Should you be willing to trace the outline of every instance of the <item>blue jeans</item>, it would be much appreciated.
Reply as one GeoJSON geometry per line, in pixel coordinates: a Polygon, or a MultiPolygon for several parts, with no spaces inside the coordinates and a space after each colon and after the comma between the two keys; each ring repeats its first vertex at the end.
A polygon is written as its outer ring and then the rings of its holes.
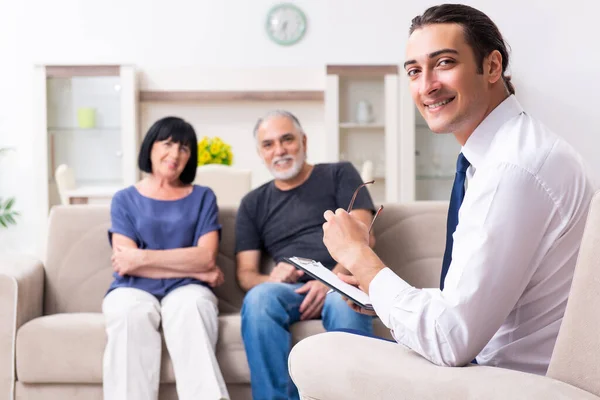
{"type": "MultiPolygon", "coordinates": [[[[250,369],[252,396],[254,400],[299,399],[299,394],[288,373],[287,362],[292,342],[290,328],[292,324],[299,321],[301,316],[299,308],[306,294],[298,294],[294,291],[301,287],[302,283],[292,284],[267,282],[252,288],[245,296],[241,313],[242,321],[242,335],[250,369]]],[[[372,334],[372,317],[354,312],[346,303],[338,293],[327,294],[322,311],[322,320],[324,328],[328,331],[346,328],[372,334]]]]}

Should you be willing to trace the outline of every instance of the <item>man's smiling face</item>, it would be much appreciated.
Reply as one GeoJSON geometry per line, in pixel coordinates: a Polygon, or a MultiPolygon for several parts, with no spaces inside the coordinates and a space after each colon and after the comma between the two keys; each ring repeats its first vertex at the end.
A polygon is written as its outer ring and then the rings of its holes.
{"type": "Polygon", "coordinates": [[[484,117],[490,98],[490,88],[485,76],[478,67],[472,48],[466,41],[463,29],[460,25],[452,23],[430,24],[415,30],[411,35],[407,44],[405,70],[409,78],[409,85],[414,102],[432,131],[438,133],[463,133],[473,131],[484,117]]]}

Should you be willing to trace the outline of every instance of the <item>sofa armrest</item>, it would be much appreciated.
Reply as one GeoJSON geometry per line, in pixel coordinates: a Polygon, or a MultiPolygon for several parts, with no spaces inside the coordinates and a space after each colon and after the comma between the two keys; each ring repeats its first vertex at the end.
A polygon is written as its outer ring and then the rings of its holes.
{"type": "Polygon", "coordinates": [[[433,364],[405,347],[395,343],[339,332],[330,332],[305,338],[293,348],[289,358],[290,375],[297,386],[303,399],[321,400],[338,399],[461,399],[595,399],[599,398],[587,392],[551,378],[506,369],[473,365],[461,368],[441,367],[433,364]]]}
{"type": "Polygon", "coordinates": [[[0,255],[0,399],[12,399],[15,379],[15,342],[17,329],[28,321],[42,315],[43,304],[44,270],[41,262],[29,257],[0,255]]]}

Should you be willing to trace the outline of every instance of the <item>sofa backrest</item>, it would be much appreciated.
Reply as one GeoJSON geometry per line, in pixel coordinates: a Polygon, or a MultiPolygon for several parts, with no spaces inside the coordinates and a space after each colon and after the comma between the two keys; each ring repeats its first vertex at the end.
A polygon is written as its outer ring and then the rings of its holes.
{"type": "MultiPolygon", "coordinates": [[[[112,280],[111,253],[107,233],[110,226],[109,205],[71,205],[54,207],[50,212],[46,264],[44,314],[79,312],[100,312],[103,297],[112,280]]],[[[386,205],[374,227],[376,238],[375,250],[386,264],[411,284],[418,287],[438,287],[445,240],[445,224],[448,202],[419,202],[415,203],[386,205]]],[[[217,264],[224,270],[225,284],[215,290],[222,313],[235,312],[240,310],[244,294],[236,281],[234,246],[235,208],[222,207],[220,211],[220,221],[223,227],[217,264]]],[[[268,272],[273,262],[264,256],[261,271],[268,272]]]]}
{"type": "Polygon", "coordinates": [[[46,258],[44,262],[45,274],[44,313],[49,314],[68,312],[100,312],[103,297],[112,279],[112,270],[110,258],[111,250],[108,241],[107,231],[110,225],[110,215],[108,206],[57,206],[52,208],[49,218],[46,258]]]}
{"type": "MultiPolygon", "coordinates": [[[[112,280],[111,249],[109,245],[107,232],[110,226],[110,210],[108,205],[71,205],[54,207],[50,213],[47,249],[45,264],[45,291],[44,314],[79,312],[100,312],[103,298],[112,280]]],[[[226,283],[215,290],[219,303],[220,311],[225,313],[239,311],[244,293],[239,287],[235,278],[234,241],[235,208],[220,208],[220,221],[223,227],[217,264],[224,270],[226,283]]]]}
{"type": "Polygon", "coordinates": [[[562,322],[547,374],[549,376],[577,387],[594,394],[600,397],[600,362],[598,357],[600,353],[600,207],[600,192],[597,192],[592,200],[583,235],[565,314],[562,322]]]}
{"type": "Polygon", "coordinates": [[[373,228],[375,233],[376,241],[374,250],[384,263],[406,281],[417,288],[432,287],[439,287],[441,269],[445,244],[448,202],[439,202],[429,201],[386,205],[377,219],[373,228]]]}

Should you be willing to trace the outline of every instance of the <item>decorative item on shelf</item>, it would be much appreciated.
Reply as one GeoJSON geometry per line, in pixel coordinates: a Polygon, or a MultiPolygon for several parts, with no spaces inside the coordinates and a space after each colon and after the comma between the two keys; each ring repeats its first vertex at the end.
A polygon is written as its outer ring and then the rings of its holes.
{"type": "Polygon", "coordinates": [[[374,179],[374,166],[372,161],[368,160],[367,160],[362,164],[361,173],[361,178],[363,182],[365,182],[370,181],[374,179]]]}
{"type": "Polygon", "coordinates": [[[96,112],[95,108],[86,107],[82,107],[77,109],[77,119],[79,128],[88,129],[94,128],[96,125],[96,112]]]}
{"type": "Polygon", "coordinates": [[[200,166],[210,164],[232,165],[233,159],[233,154],[230,145],[224,142],[218,137],[209,138],[205,136],[198,144],[198,165],[200,166]]]}
{"type": "Polygon", "coordinates": [[[356,122],[361,124],[365,124],[373,122],[374,118],[372,107],[371,103],[366,100],[362,100],[357,103],[356,116],[356,122]]]}
{"type": "Polygon", "coordinates": [[[307,22],[304,12],[294,5],[289,3],[282,3],[275,6],[268,12],[266,22],[266,30],[268,35],[271,40],[280,45],[289,46],[294,44],[300,41],[306,32],[307,22]]]}

